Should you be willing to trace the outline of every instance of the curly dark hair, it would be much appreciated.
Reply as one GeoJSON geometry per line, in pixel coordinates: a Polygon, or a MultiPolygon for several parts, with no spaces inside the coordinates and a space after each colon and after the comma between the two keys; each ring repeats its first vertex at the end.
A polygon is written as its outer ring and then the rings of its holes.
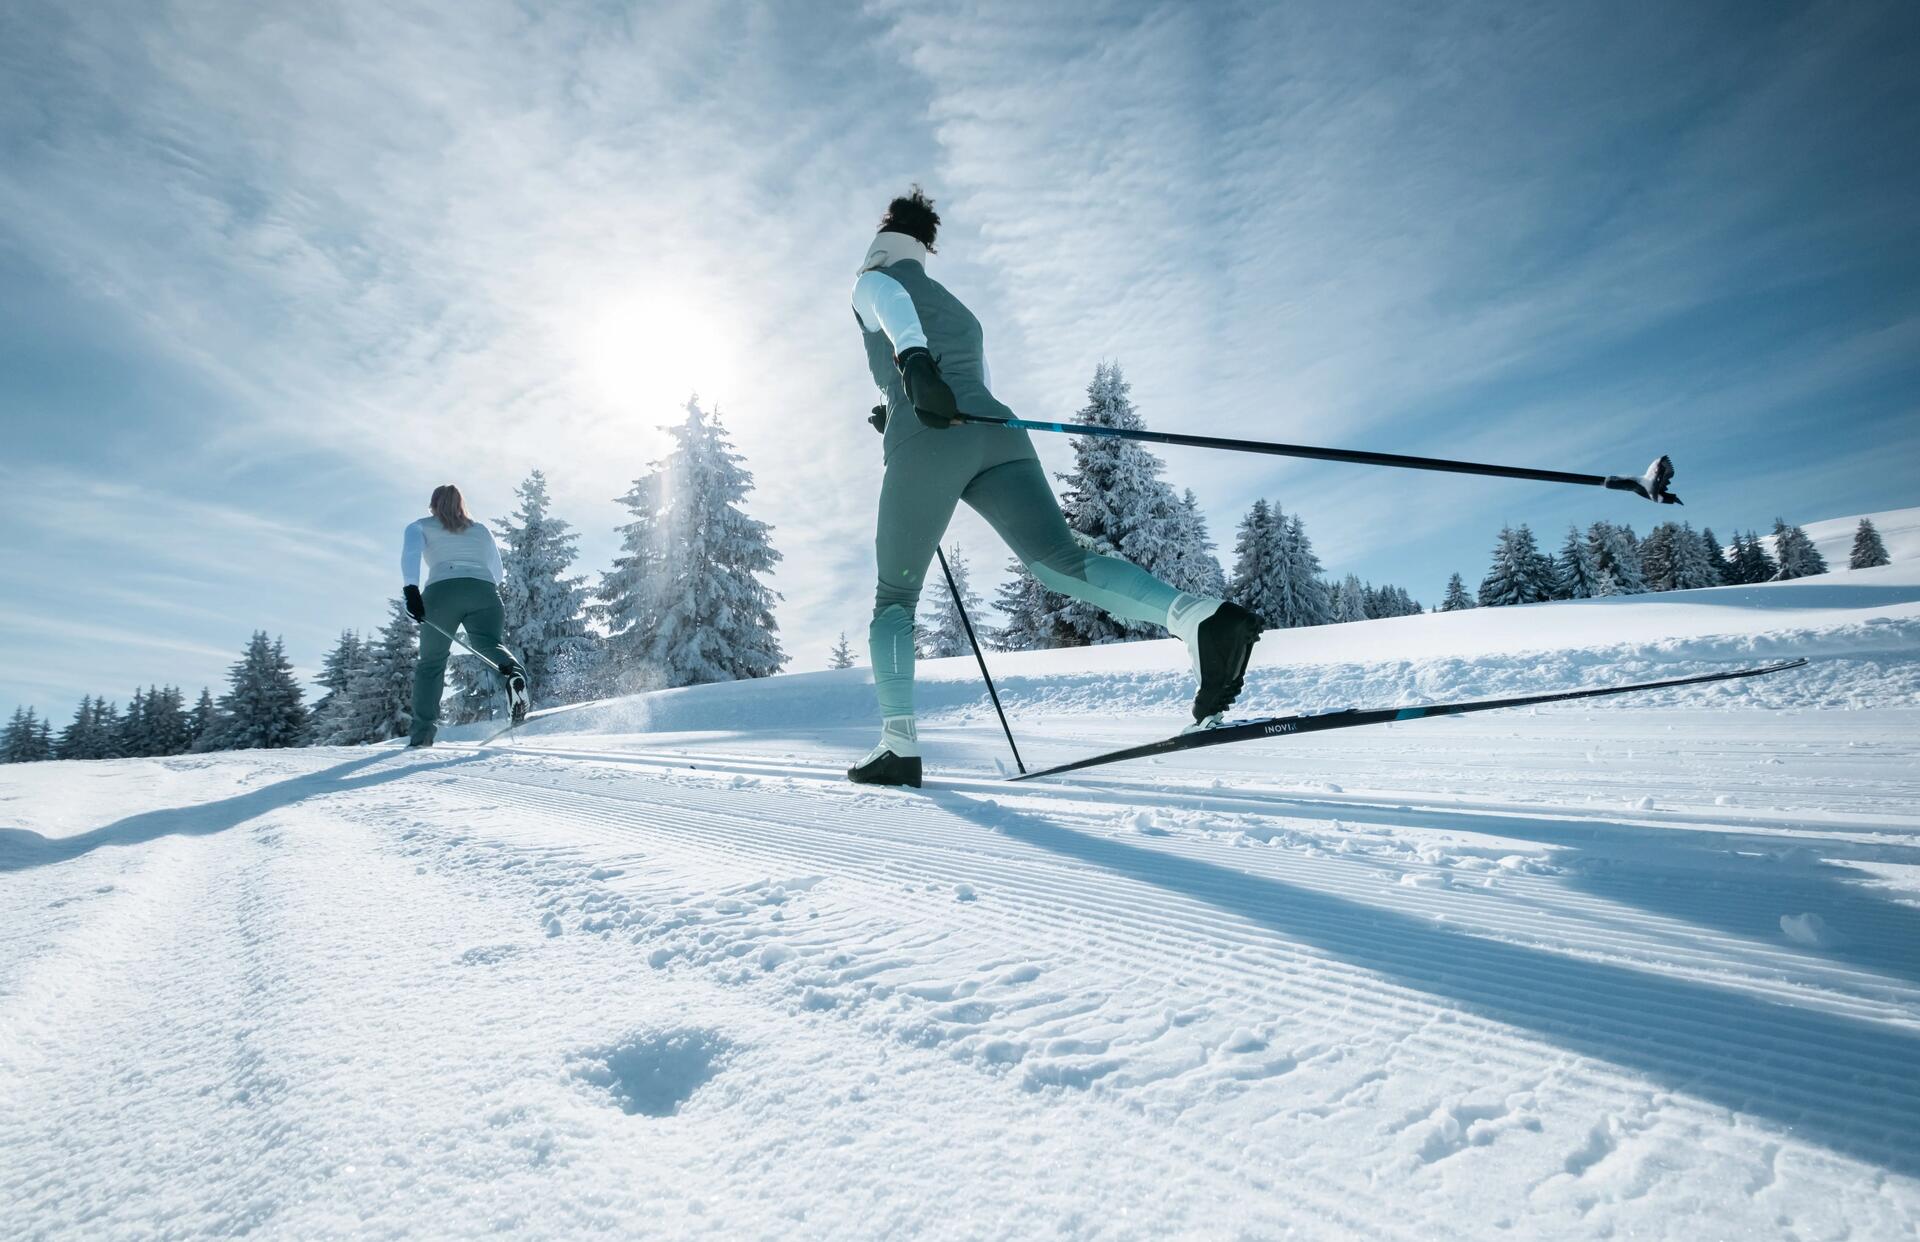
{"type": "Polygon", "coordinates": [[[931,254],[936,251],[935,240],[941,217],[934,209],[933,201],[926,196],[919,184],[911,185],[909,195],[893,198],[880,222],[881,230],[901,233],[920,241],[931,254]]]}

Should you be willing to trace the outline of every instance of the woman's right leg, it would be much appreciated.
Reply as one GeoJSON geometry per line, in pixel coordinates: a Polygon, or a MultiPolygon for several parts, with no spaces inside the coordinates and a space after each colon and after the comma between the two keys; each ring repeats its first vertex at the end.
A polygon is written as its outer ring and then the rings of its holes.
{"type": "Polygon", "coordinates": [[[963,498],[981,514],[1044,586],[1127,620],[1166,626],[1171,608],[1183,593],[1130,562],[1091,551],[1074,539],[1037,458],[1023,455],[985,470],[966,487],[963,498]]]}

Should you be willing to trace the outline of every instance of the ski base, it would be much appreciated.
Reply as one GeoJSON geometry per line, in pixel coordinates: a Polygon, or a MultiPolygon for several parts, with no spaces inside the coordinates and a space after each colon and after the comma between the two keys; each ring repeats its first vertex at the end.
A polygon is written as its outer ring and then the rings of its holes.
{"type": "Polygon", "coordinates": [[[1802,658],[1774,664],[1642,683],[1453,703],[1371,709],[1351,708],[1321,713],[1228,722],[1212,728],[1173,736],[1158,741],[1098,754],[1055,766],[1006,778],[1011,781],[1028,780],[1136,759],[1237,742],[1347,728],[1591,698],[1658,689],[1762,676],[1801,667],[1808,662],[1802,658]]]}

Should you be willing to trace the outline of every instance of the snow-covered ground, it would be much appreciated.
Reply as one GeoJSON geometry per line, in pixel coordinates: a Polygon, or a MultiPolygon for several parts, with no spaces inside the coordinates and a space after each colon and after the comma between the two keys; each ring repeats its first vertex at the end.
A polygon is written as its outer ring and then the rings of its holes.
{"type": "MultiPolygon", "coordinates": [[[[1249,709],[1299,710],[1615,681],[1798,655],[1812,662],[1792,674],[1649,696],[1253,743],[1027,785],[998,781],[1005,749],[966,660],[929,667],[926,790],[859,790],[840,773],[872,739],[860,670],[670,692],[550,718],[507,747],[295,751],[0,770],[0,1234],[27,1237],[275,1236],[1158,1237],[1900,1238],[1920,1219],[1920,562],[1785,584],[1384,621],[1268,636],[1250,680],[1249,709]]],[[[1029,764],[1170,731],[1190,691],[1172,643],[996,658],[1029,764]]]]}

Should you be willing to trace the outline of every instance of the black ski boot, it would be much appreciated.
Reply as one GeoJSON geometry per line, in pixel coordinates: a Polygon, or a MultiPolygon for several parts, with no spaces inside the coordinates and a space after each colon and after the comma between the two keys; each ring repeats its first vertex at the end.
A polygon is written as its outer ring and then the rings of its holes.
{"type": "Polygon", "coordinates": [[[1225,712],[1240,694],[1251,653],[1263,630],[1262,622],[1246,609],[1231,602],[1224,602],[1198,627],[1196,669],[1200,684],[1192,709],[1195,721],[1203,723],[1225,712]]]}
{"type": "Polygon", "coordinates": [[[524,721],[529,707],[529,695],[527,681],[522,671],[516,667],[506,673],[506,690],[510,712],[511,724],[518,725],[524,721]]]}
{"type": "Polygon", "coordinates": [[[922,762],[919,756],[902,757],[881,746],[858,765],[847,770],[847,776],[850,782],[877,785],[922,787],[922,762]]]}

